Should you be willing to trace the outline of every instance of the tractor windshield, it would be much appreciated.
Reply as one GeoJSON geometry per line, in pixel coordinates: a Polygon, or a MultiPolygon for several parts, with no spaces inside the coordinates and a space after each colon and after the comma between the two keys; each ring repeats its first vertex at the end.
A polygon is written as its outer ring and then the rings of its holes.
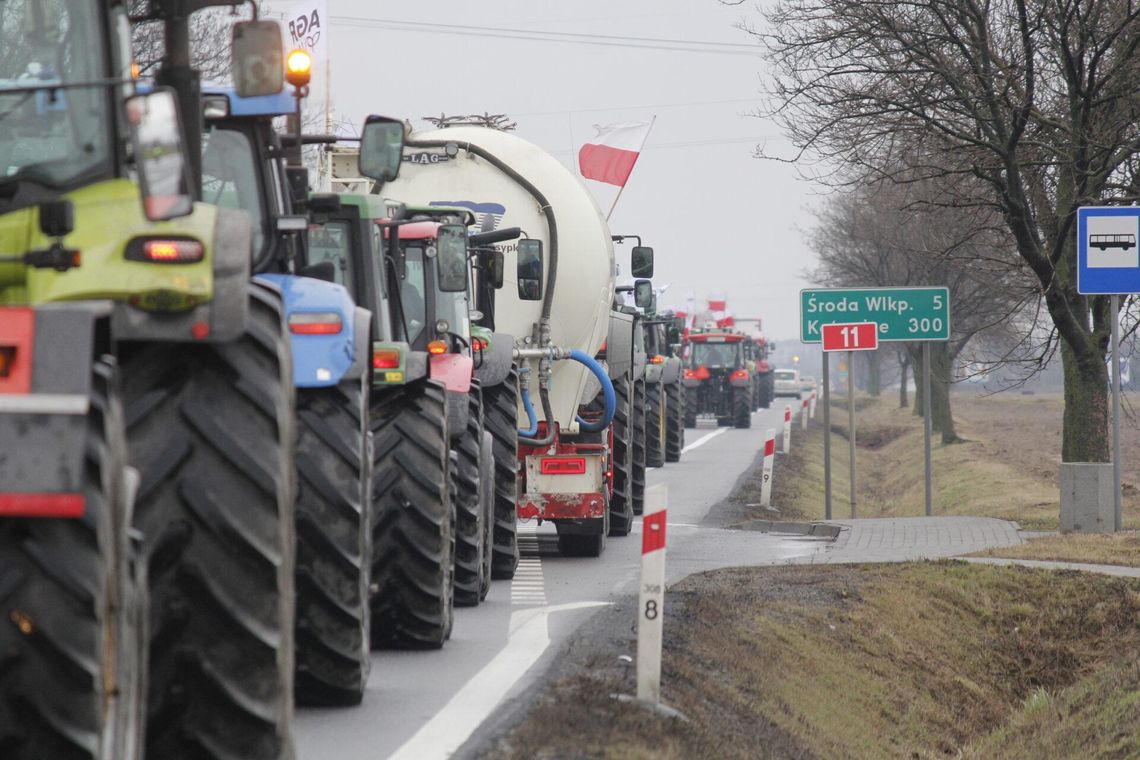
{"type": "Polygon", "coordinates": [[[308,262],[310,266],[326,262],[333,264],[335,282],[346,287],[352,293],[353,287],[350,264],[350,232],[348,223],[335,221],[311,226],[308,235],[308,262]]]}
{"type": "Polygon", "coordinates": [[[261,252],[265,243],[265,213],[254,147],[249,136],[244,132],[234,129],[221,128],[210,125],[203,134],[202,184],[202,200],[210,205],[245,210],[250,216],[253,227],[254,251],[261,252]]]}
{"type": "Polygon", "coordinates": [[[107,70],[102,42],[104,25],[97,12],[101,4],[91,0],[0,0],[0,125],[0,198],[10,199],[23,181],[61,190],[108,169],[111,155],[110,100],[107,87],[93,86],[70,87],[66,85],[103,79],[107,70]]]}
{"type": "Polygon", "coordinates": [[[694,367],[703,366],[710,368],[737,368],[738,343],[717,343],[695,342],[691,344],[690,361],[690,366],[694,367]]]}
{"type": "Polygon", "coordinates": [[[406,342],[414,345],[426,326],[425,271],[424,248],[419,245],[404,245],[405,271],[400,286],[400,299],[404,313],[404,322],[407,328],[406,342]]]}

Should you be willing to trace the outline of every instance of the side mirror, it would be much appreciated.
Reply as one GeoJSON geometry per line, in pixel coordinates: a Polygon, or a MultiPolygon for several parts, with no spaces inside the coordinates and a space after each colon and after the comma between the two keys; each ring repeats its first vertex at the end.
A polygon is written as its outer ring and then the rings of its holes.
{"type": "Polygon", "coordinates": [[[443,292],[462,292],[467,290],[467,233],[465,225],[455,224],[446,224],[439,227],[437,241],[437,265],[438,287],[443,292]]]}
{"type": "Polygon", "coordinates": [[[635,280],[634,291],[634,300],[637,307],[643,309],[647,309],[651,306],[654,296],[652,281],[645,279],[635,280]]]}
{"type": "Polygon", "coordinates": [[[232,70],[235,89],[241,98],[279,94],[284,88],[283,44],[281,30],[277,22],[270,20],[237,22],[233,27],[232,38],[232,70]]]}
{"type": "Polygon", "coordinates": [[[395,119],[371,114],[366,120],[361,135],[361,146],[358,158],[358,167],[361,175],[382,183],[397,179],[402,157],[405,136],[403,123],[395,119]]]}
{"type": "Polygon", "coordinates": [[[505,267],[505,258],[503,252],[496,249],[488,258],[486,269],[489,283],[492,288],[497,290],[502,288],[504,283],[505,267]]]}
{"type": "Polygon", "coordinates": [[[654,269],[654,253],[652,247],[642,246],[636,246],[632,248],[631,257],[631,275],[636,278],[649,278],[653,277],[654,269]]]}
{"type": "Polygon", "coordinates": [[[158,88],[147,93],[132,96],[125,101],[136,166],[138,171],[145,216],[152,221],[163,221],[190,214],[193,209],[193,200],[190,189],[188,156],[181,128],[176,97],[171,88],[158,88]]]}
{"type": "Polygon", "coordinates": [[[543,296],[543,250],[542,241],[534,238],[527,238],[518,241],[517,272],[518,294],[520,300],[527,300],[534,301],[541,300],[543,296]]]}

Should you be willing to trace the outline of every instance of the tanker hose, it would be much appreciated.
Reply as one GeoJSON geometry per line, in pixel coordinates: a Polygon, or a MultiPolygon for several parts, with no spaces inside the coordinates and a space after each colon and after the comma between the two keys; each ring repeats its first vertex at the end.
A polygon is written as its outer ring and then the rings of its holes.
{"type": "Polygon", "coordinates": [[[529,427],[527,430],[518,430],[519,437],[531,438],[537,434],[538,430],[538,420],[530,397],[529,386],[524,386],[521,395],[524,407],[528,417],[529,427]]]}
{"type": "Polygon", "coordinates": [[[547,425],[547,430],[545,435],[540,439],[520,435],[518,439],[520,443],[536,447],[549,446],[554,440],[556,426],[549,397],[549,389],[545,386],[540,386],[540,396],[541,404],[547,425]]]}
{"type": "Polygon", "coordinates": [[[606,429],[612,422],[616,409],[616,394],[611,380],[607,372],[593,357],[578,349],[572,349],[569,358],[586,366],[600,382],[604,394],[605,410],[603,418],[595,422],[587,422],[579,416],[577,420],[581,430],[588,432],[600,432],[606,429]]]}

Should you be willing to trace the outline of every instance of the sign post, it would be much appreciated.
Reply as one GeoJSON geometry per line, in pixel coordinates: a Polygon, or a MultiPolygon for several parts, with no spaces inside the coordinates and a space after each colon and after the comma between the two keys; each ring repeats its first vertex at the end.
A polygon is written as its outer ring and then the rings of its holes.
{"type": "Polygon", "coordinates": [[[822,373],[823,395],[824,455],[825,501],[825,520],[832,520],[831,464],[831,454],[830,447],[831,437],[830,414],[830,354],[823,351],[822,373]]]}
{"type": "Polygon", "coordinates": [[[659,485],[646,491],[643,521],[641,577],[638,612],[637,699],[656,703],[660,703],[660,682],[663,628],[667,500],[667,486],[659,485]]]}
{"type": "Polygon", "coordinates": [[[922,347],[923,369],[924,448],[924,461],[925,473],[924,482],[925,516],[932,516],[932,422],[931,393],[930,389],[931,379],[930,342],[924,342],[922,347]]]}
{"type": "Polygon", "coordinates": [[[849,494],[851,518],[857,517],[856,495],[856,434],[854,384],[854,352],[876,350],[878,346],[879,326],[871,321],[860,323],[835,323],[823,325],[821,331],[824,352],[847,351],[847,391],[850,489],[849,494]]]}
{"type": "MultiPolygon", "coordinates": [[[[801,343],[821,343],[825,352],[865,350],[865,333],[855,328],[868,322],[875,326],[876,341],[889,342],[907,341],[916,342],[948,341],[950,336],[949,290],[945,287],[885,287],[877,288],[801,289],[801,343]],[[866,320],[856,324],[855,319],[866,320]]],[[[923,354],[925,474],[925,513],[930,516],[932,510],[932,474],[929,346],[924,345],[923,354]]],[[[849,389],[852,465],[852,510],[854,516],[854,400],[849,389]]],[[[829,470],[829,448],[825,437],[825,475],[829,470]]],[[[827,391],[825,387],[825,421],[827,416],[827,391]]]]}
{"type": "Polygon", "coordinates": [[[1114,532],[1122,529],[1121,499],[1121,458],[1120,435],[1121,400],[1121,371],[1119,353],[1119,296],[1140,292],[1140,207],[1108,206],[1078,208],[1077,223],[1078,293],[1110,295],[1112,418],[1114,532]]]}

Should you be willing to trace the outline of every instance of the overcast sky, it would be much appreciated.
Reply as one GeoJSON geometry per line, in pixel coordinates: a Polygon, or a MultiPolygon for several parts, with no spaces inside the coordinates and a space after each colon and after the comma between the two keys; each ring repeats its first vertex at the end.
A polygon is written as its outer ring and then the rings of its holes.
{"type": "Polygon", "coordinates": [[[421,117],[434,114],[505,113],[518,122],[517,134],[542,146],[569,164],[579,145],[594,135],[593,124],[658,119],[610,223],[613,233],[642,235],[657,252],[656,285],[672,285],[661,299],[662,306],[682,306],[690,292],[702,303],[711,293],[724,292],[736,317],[760,316],[770,338],[798,337],[797,293],[807,285],[801,274],[815,263],[802,238],[812,219],[807,209],[820,201],[809,184],[798,179],[794,167],[751,157],[760,142],[774,151],[789,149],[774,125],[749,114],[761,105],[763,63],[750,36],[734,27],[744,17],[761,22],[752,6],[727,8],[714,0],[578,0],[572,4],[529,0],[435,0],[431,2],[381,3],[371,0],[329,0],[333,112],[358,124],[368,112],[404,117],[423,127],[421,117]],[[584,35],[572,43],[506,38],[489,27],[584,35]],[[604,39],[600,36],[687,40],[691,44],[604,39]],[[714,43],[689,51],[696,41],[714,43]]]}

